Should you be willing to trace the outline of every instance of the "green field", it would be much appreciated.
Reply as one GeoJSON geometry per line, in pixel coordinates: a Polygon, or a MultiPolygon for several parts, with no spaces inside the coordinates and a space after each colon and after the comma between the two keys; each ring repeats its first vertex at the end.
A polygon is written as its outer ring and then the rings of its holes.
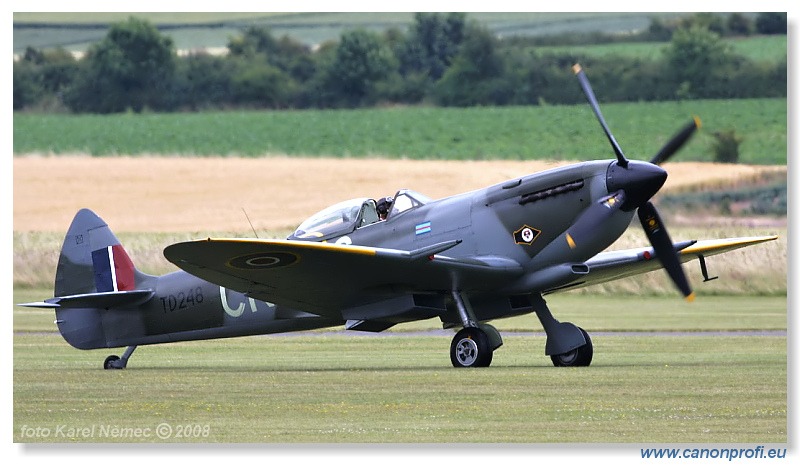
{"type": "MultiPolygon", "coordinates": [[[[662,58],[662,51],[670,44],[666,43],[638,42],[636,43],[620,43],[574,46],[556,46],[536,47],[534,51],[544,54],[558,54],[574,56],[585,56],[599,58],[604,58],[618,56],[646,60],[654,60],[662,58]]],[[[754,61],[773,63],[787,59],[787,36],[782,35],[778,36],[758,36],[745,38],[729,39],[725,40],[733,53],[754,61]]]]}
{"type": "MultiPolygon", "coordinates": [[[[225,46],[231,36],[239,35],[247,24],[267,25],[276,37],[287,35],[307,44],[317,44],[330,40],[337,40],[343,31],[358,28],[363,28],[381,32],[391,28],[406,30],[413,21],[413,13],[406,12],[340,13],[307,12],[303,13],[142,13],[132,13],[162,27],[163,34],[170,36],[178,49],[190,49],[225,46]]],[[[476,20],[502,37],[519,35],[537,36],[554,34],[599,32],[618,33],[647,28],[652,17],[672,18],[681,14],[675,13],[606,13],[602,12],[578,13],[497,12],[493,13],[470,13],[467,18],[476,20]]],[[[14,12],[14,53],[22,52],[28,46],[39,48],[63,47],[72,50],[84,50],[105,36],[106,28],[97,26],[125,20],[131,13],[120,12],[114,13],[72,13],[14,12]]]]}
{"type": "MultiPolygon", "coordinates": [[[[559,318],[573,320],[594,334],[595,358],[588,369],[555,369],[544,355],[544,337],[540,334],[515,334],[513,330],[541,331],[531,315],[498,322],[507,344],[496,352],[491,369],[459,370],[450,367],[447,352],[451,335],[410,333],[379,338],[321,331],[295,336],[269,336],[140,347],[126,370],[107,372],[100,368],[103,357],[119,350],[77,351],[44,326],[52,326],[52,313],[14,309],[14,442],[135,442],[490,443],[782,443],[787,441],[787,345],[786,336],[733,333],[682,335],[634,335],[599,333],[616,322],[643,330],[658,330],[675,325],[658,323],[668,307],[686,306],[678,299],[622,299],[557,296],[548,300],[559,318]],[[107,428],[111,424],[120,431],[149,430],[150,437],[110,437],[107,428]],[[153,434],[162,422],[172,427],[172,436],[163,440],[153,434]],[[90,438],[64,437],[68,432],[95,428],[90,438]],[[35,429],[50,431],[50,437],[35,436],[35,429]],[[191,431],[188,437],[174,437],[180,431],[191,431]],[[573,311],[558,311],[569,304],[573,311]]],[[[786,300],[778,298],[719,298],[690,312],[676,311],[678,328],[773,330],[786,328],[786,300]]],[[[436,328],[433,320],[411,327],[418,330],[436,328]]],[[[23,292],[15,300],[31,297],[23,292]]]]}
{"type": "MultiPolygon", "coordinates": [[[[588,105],[571,106],[495,107],[461,109],[413,107],[329,111],[325,110],[160,114],[77,115],[14,114],[14,154],[39,153],[49,154],[88,153],[97,156],[125,154],[244,155],[286,154],[299,156],[384,157],[422,159],[533,159],[580,160],[611,157],[613,153],[588,105]]],[[[617,139],[630,159],[649,159],[675,132],[696,114],[703,120],[703,130],[678,156],[682,161],[711,161],[714,132],[733,129],[742,138],[740,162],[754,164],[786,164],[787,104],[786,99],[754,99],[612,104],[603,105],[603,111],[617,139]]]]}

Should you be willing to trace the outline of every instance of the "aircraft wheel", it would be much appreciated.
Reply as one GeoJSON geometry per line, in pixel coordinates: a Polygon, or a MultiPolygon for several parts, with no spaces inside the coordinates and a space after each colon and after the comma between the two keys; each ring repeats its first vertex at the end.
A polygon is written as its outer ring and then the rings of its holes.
{"type": "Polygon", "coordinates": [[[103,366],[103,368],[107,370],[110,369],[118,369],[121,368],[117,366],[116,362],[120,360],[120,357],[115,355],[109,355],[105,360],[103,366]]]}
{"type": "Polygon", "coordinates": [[[453,366],[458,368],[465,367],[488,367],[491,363],[493,356],[493,352],[490,348],[489,338],[484,331],[470,326],[459,331],[453,339],[451,344],[450,355],[453,366]]]}
{"type": "Polygon", "coordinates": [[[571,351],[561,354],[555,355],[551,355],[551,359],[554,365],[558,367],[568,367],[589,366],[592,360],[593,354],[593,347],[591,339],[586,331],[581,328],[579,328],[584,336],[586,344],[571,351]]]}

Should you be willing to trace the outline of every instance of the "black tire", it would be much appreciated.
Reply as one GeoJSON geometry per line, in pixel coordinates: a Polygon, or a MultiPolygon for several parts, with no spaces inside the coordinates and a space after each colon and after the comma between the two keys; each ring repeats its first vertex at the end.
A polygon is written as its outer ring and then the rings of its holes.
{"type": "Polygon", "coordinates": [[[558,367],[576,367],[589,366],[591,363],[593,355],[593,345],[591,339],[586,331],[579,327],[586,341],[586,344],[573,350],[563,354],[551,355],[551,359],[554,365],[558,367]]]}
{"type": "Polygon", "coordinates": [[[119,368],[115,366],[114,362],[120,360],[120,357],[115,355],[109,355],[105,360],[103,366],[103,368],[107,370],[110,369],[117,369],[119,368]]]}
{"type": "Polygon", "coordinates": [[[468,327],[459,331],[453,339],[450,348],[450,355],[453,366],[458,368],[479,367],[488,367],[491,363],[493,356],[493,352],[490,348],[489,339],[485,332],[478,328],[468,327]]]}

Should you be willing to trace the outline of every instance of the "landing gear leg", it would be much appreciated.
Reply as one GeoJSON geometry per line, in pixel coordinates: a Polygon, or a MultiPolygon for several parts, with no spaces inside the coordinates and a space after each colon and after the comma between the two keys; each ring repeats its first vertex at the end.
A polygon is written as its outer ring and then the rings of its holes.
{"type": "Polygon", "coordinates": [[[107,370],[110,369],[122,369],[126,368],[129,359],[137,347],[138,346],[129,346],[126,350],[121,358],[115,355],[108,356],[104,361],[103,368],[107,370]]]}
{"type": "Polygon", "coordinates": [[[477,322],[468,300],[457,291],[453,291],[452,296],[458,311],[462,324],[464,328],[458,332],[452,341],[450,349],[450,358],[454,367],[488,367],[491,363],[493,356],[493,351],[502,345],[502,339],[499,333],[493,326],[477,322]]]}
{"type": "Polygon", "coordinates": [[[532,294],[531,299],[534,310],[542,325],[547,335],[545,354],[550,356],[554,366],[589,366],[592,360],[593,352],[592,342],[588,334],[582,329],[569,322],[560,322],[553,317],[545,301],[540,294],[532,294]]]}

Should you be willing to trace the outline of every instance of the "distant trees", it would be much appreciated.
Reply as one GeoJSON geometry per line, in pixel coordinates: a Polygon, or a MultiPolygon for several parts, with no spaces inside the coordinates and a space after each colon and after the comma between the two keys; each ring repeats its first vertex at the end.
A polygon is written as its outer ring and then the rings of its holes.
{"type": "Polygon", "coordinates": [[[62,49],[42,51],[28,47],[21,60],[14,63],[13,72],[13,101],[15,110],[38,105],[41,108],[51,108],[60,106],[59,101],[64,91],[70,87],[78,74],[79,64],[70,53],[62,49]]]}
{"type": "Polygon", "coordinates": [[[437,103],[447,106],[464,106],[505,104],[510,96],[510,90],[504,89],[502,78],[505,71],[505,64],[497,49],[497,39],[484,28],[477,27],[473,25],[454,57],[451,65],[436,84],[433,90],[433,98],[437,103]]]}
{"type": "Polygon", "coordinates": [[[669,74],[674,82],[678,84],[675,96],[679,98],[693,98],[697,96],[704,96],[713,95],[721,78],[731,73],[729,68],[732,63],[731,51],[721,39],[718,34],[705,27],[694,25],[688,28],[676,31],[669,46],[665,51],[667,65],[669,74]]]}
{"type": "Polygon", "coordinates": [[[391,52],[378,34],[361,29],[343,33],[331,61],[323,70],[322,80],[323,98],[318,102],[324,106],[341,106],[352,107],[374,103],[377,99],[376,91],[378,83],[385,79],[397,69],[396,61],[391,52]]]}
{"type": "MultiPolygon", "coordinates": [[[[774,64],[749,61],[734,54],[721,38],[732,34],[771,33],[786,29],[786,15],[780,13],[714,15],[701,13],[669,21],[654,19],[638,40],[668,40],[663,54],[649,58],[595,57],[541,51],[539,38],[498,39],[489,30],[460,13],[418,13],[408,31],[393,29],[381,34],[361,29],[343,32],[338,41],[326,42],[315,50],[289,37],[276,38],[267,28],[252,25],[228,41],[228,54],[218,57],[201,52],[179,57],[171,40],[146,21],[134,18],[112,25],[104,39],[91,47],[84,58],[76,59],[65,50],[29,50],[13,65],[14,109],[107,113],[127,111],[193,111],[206,109],[251,108],[364,107],[383,103],[428,104],[451,106],[565,104],[581,102],[583,98],[569,67],[580,61],[590,71],[597,94],[605,101],[627,101],[702,98],[786,97],[786,61],[774,64]]],[[[570,37],[569,41],[619,39],[589,34],[586,38],[570,37]]]]}
{"type": "Polygon", "coordinates": [[[131,17],[126,21],[112,25],[106,37],[100,42],[90,48],[86,58],[82,61],[73,86],[66,92],[64,99],[67,106],[76,111],[104,113],[119,112],[129,109],[140,111],[145,108],[157,110],[170,110],[175,106],[170,98],[176,64],[176,56],[172,39],[159,33],[157,29],[146,21],[131,17]]]}
{"type": "Polygon", "coordinates": [[[733,35],[740,36],[746,36],[751,35],[754,31],[754,27],[752,21],[746,16],[740,13],[731,13],[727,20],[726,26],[728,31],[733,35]]]}
{"type": "Polygon", "coordinates": [[[415,13],[414,21],[407,35],[398,48],[396,52],[399,62],[401,75],[419,74],[424,76],[432,82],[439,80],[450,66],[453,59],[457,54],[466,34],[466,15],[462,13],[452,13],[445,15],[433,13],[415,13]]]}
{"type": "Polygon", "coordinates": [[[763,34],[787,34],[787,13],[783,12],[770,12],[768,13],[760,13],[757,18],[755,26],[758,33],[763,34]]]}

